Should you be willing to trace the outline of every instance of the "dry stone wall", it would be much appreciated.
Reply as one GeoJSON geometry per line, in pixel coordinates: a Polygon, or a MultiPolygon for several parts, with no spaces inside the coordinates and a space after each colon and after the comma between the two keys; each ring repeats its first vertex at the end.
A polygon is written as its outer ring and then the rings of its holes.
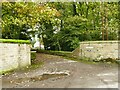
{"type": "Polygon", "coordinates": [[[31,64],[30,48],[30,45],[28,44],[20,44],[6,43],[0,43],[0,52],[1,50],[0,55],[0,72],[3,72],[19,68],[27,66],[31,64]]]}
{"type": "Polygon", "coordinates": [[[118,59],[119,58],[118,55],[119,57],[118,53],[119,54],[118,50],[119,52],[118,48],[119,50],[118,45],[118,41],[90,41],[86,42],[82,42],[80,43],[80,47],[73,51],[73,54],[79,56],[83,58],[84,57],[86,57],[92,59],[99,59],[97,60],[110,58],[114,59],[118,59]]]}

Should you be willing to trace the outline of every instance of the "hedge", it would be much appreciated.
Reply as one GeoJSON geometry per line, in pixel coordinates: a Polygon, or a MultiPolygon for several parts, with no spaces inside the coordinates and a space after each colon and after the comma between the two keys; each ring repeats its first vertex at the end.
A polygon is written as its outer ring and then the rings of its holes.
{"type": "Polygon", "coordinates": [[[9,39],[0,39],[0,43],[16,43],[25,44],[23,43],[27,44],[30,44],[30,41],[28,40],[21,40],[9,39]]]}

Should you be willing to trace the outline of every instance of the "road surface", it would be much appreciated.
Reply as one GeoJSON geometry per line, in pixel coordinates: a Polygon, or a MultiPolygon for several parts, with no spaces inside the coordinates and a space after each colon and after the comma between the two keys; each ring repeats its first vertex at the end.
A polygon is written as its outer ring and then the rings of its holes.
{"type": "Polygon", "coordinates": [[[2,87],[5,88],[118,88],[118,69],[117,65],[105,64],[91,64],[83,63],[66,59],[65,59],[62,57],[53,55],[43,54],[37,54],[37,58],[36,60],[37,62],[41,61],[45,63],[44,64],[42,67],[32,70],[26,71],[17,71],[12,73],[8,75],[3,75],[2,78],[2,87]]]}

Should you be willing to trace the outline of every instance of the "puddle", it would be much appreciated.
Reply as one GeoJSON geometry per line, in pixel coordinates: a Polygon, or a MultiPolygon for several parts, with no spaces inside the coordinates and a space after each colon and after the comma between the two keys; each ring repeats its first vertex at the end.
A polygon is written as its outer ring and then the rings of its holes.
{"type": "Polygon", "coordinates": [[[52,78],[58,78],[56,77],[60,78],[66,76],[70,75],[68,74],[70,73],[67,73],[63,72],[65,73],[61,72],[54,72],[50,73],[46,72],[44,73],[41,75],[40,75],[33,77],[17,78],[19,79],[10,80],[10,83],[21,83],[26,81],[31,82],[32,81],[33,82],[45,80],[52,78]]]}

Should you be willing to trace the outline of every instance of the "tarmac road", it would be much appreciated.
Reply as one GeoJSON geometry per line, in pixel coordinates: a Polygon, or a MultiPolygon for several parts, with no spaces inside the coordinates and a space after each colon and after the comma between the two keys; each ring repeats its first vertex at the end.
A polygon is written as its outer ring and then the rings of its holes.
{"type": "Polygon", "coordinates": [[[53,55],[43,54],[37,54],[37,62],[41,61],[45,64],[41,67],[34,70],[26,71],[18,71],[13,73],[9,75],[3,75],[2,78],[2,87],[5,88],[118,88],[118,67],[117,65],[105,64],[88,64],[70,60],[65,59],[62,57],[53,55]]]}

